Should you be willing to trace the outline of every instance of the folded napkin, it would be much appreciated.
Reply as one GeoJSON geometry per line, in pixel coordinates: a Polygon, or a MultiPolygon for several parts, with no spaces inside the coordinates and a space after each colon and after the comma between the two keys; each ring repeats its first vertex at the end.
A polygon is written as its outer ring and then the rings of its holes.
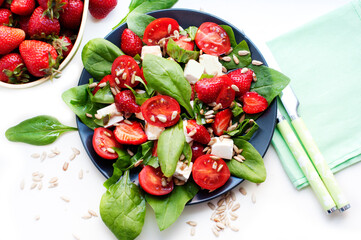
{"type": "MultiPolygon", "coordinates": [[[[299,113],[305,122],[333,172],[339,171],[361,160],[361,0],[355,0],[342,7],[267,43],[277,62],[282,72],[291,78],[291,85],[300,102],[299,113]]],[[[308,185],[308,182],[278,131],[276,129],[272,142],[279,156],[283,166],[295,188],[300,189],[308,185]]],[[[288,116],[280,103],[278,104],[284,116],[288,116]]]]}

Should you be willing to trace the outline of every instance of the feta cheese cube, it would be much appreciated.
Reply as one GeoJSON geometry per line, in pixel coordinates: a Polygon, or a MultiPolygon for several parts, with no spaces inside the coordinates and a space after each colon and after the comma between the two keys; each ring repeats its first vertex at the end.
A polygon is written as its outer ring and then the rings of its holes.
{"type": "Polygon", "coordinates": [[[119,122],[123,120],[124,118],[120,112],[117,109],[114,103],[113,104],[98,110],[97,113],[98,114],[102,117],[109,115],[109,118],[110,116],[108,123],[103,127],[107,128],[110,127],[119,122]]]}
{"type": "Polygon", "coordinates": [[[142,48],[141,55],[141,59],[143,60],[145,55],[150,54],[162,57],[162,54],[160,46],[156,45],[158,46],[143,46],[142,48]]]}
{"type": "Polygon", "coordinates": [[[182,181],[188,182],[187,181],[189,178],[192,171],[192,167],[193,165],[192,161],[189,165],[181,161],[178,161],[176,169],[174,175],[173,173],[173,177],[174,177],[182,181]]]}
{"type": "Polygon", "coordinates": [[[148,140],[156,140],[158,139],[160,135],[165,129],[164,127],[160,127],[152,125],[147,122],[145,122],[145,132],[148,138],[148,140]]]}
{"type": "Polygon", "coordinates": [[[211,55],[207,54],[201,54],[199,58],[199,62],[204,68],[204,73],[210,75],[218,76],[223,74],[222,71],[222,64],[218,61],[218,57],[216,56],[211,55]]]}
{"type": "Polygon", "coordinates": [[[186,127],[187,125],[187,120],[185,120],[187,119],[183,120],[183,129],[186,141],[188,143],[192,142],[193,140],[192,138],[188,136],[186,127]]]}
{"type": "Polygon", "coordinates": [[[216,141],[212,146],[211,150],[211,154],[212,154],[219,157],[223,159],[232,159],[233,151],[233,146],[234,144],[232,139],[229,139],[225,138],[221,141],[218,137],[215,137],[216,141]]]}
{"type": "Polygon", "coordinates": [[[195,84],[201,77],[204,72],[205,69],[203,65],[192,59],[190,60],[189,60],[184,69],[184,77],[188,80],[190,84],[195,84]]]}

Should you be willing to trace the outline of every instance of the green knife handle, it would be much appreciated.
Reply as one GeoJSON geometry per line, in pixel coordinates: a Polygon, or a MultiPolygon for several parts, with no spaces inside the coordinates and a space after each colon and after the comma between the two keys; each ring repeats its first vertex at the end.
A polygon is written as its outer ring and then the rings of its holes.
{"type": "Polygon", "coordinates": [[[292,153],[294,157],[297,161],[301,169],[305,175],[310,185],[322,206],[324,210],[330,213],[336,210],[336,206],[333,200],[319,176],[299,141],[286,120],[283,120],[277,124],[277,128],[278,128],[280,132],[292,153]]]}
{"type": "Polygon", "coordinates": [[[307,128],[301,117],[292,120],[292,124],[296,131],[302,143],[311,159],[313,164],[325,185],[328,191],[331,195],[339,210],[344,211],[350,207],[349,203],[344,195],[335,178],[332,172],[320,151],[317,146],[311,134],[307,128]]]}

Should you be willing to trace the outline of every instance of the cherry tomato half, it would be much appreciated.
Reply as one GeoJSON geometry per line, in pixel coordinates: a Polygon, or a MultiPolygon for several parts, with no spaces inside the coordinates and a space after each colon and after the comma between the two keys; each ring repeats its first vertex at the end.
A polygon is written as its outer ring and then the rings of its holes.
{"type": "Polygon", "coordinates": [[[219,56],[226,53],[230,50],[231,47],[230,40],[225,30],[221,27],[215,23],[211,22],[206,22],[202,24],[201,25],[196,32],[195,39],[196,45],[204,52],[208,54],[213,55],[219,56]]]}
{"type": "Polygon", "coordinates": [[[106,149],[114,147],[120,148],[121,146],[116,140],[114,136],[113,132],[105,128],[99,127],[94,130],[93,138],[92,141],[93,147],[96,153],[101,157],[107,159],[114,159],[118,158],[118,153],[114,153],[110,152],[106,149]]]}
{"type": "Polygon", "coordinates": [[[162,172],[160,167],[156,168],[152,167],[153,166],[146,165],[140,172],[138,176],[139,179],[139,183],[143,190],[150,194],[159,196],[161,195],[165,195],[169,193],[173,190],[174,186],[173,180],[167,181],[167,177],[164,176],[162,172]]]}
{"type": "Polygon", "coordinates": [[[138,81],[134,81],[134,78],[132,78],[133,74],[140,77],[141,76],[141,72],[139,67],[136,61],[131,57],[126,55],[122,55],[122,56],[117,57],[114,61],[112,65],[111,73],[118,87],[123,88],[127,87],[124,85],[127,85],[133,88],[134,87],[138,85],[139,83],[138,81]]]}
{"type": "Polygon", "coordinates": [[[142,114],[146,121],[150,124],[155,126],[164,127],[168,127],[173,125],[177,123],[180,117],[180,106],[178,102],[174,98],[164,95],[159,95],[151,98],[147,100],[142,104],[141,109],[142,114]]]}
{"type": "Polygon", "coordinates": [[[157,45],[159,40],[163,38],[168,37],[172,34],[173,34],[175,30],[179,31],[179,25],[177,21],[171,18],[160,18],[151,22],[146,28],[144,32],[143,41],[146,44],[151,46],[152,45],[157,45]]]}
{"type": "Polygon", "coordinates": [[[210,159],[211,154],[207,154],[197,158],[193,164],[192,173],[194,181],[202,188],[210,190],[214,190],[222,186],[226,183],[230,176],[230,172],[228,167],[225,162],[221,159],[217,160],[210,159]]]}

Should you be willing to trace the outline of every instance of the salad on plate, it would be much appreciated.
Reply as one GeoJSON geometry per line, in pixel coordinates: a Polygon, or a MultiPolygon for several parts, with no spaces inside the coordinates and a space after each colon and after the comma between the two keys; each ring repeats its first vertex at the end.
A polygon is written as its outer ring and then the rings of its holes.
{"type": "Polygon", "coordinates": [[[103,183],[107,189],[100,202],[100,213],[103,221],[118,239],[135,239],[140,233],[143,225],[147,203],[152,207],[160,230],[164,230],[176,221],[187,203],[200,191],[214,192],[228,182],[231,175],[257,183],[265,181],[266,173],[262,157],[249,141],[258,129],[257,119],[288,83],[289,79],[282,74],[266,66],[261,61],[253,60],[246,40],[237,43],[232,28],[226,25],[219,25],[213,22],[204,22],[198,26],[189,26],[184,30],[174,18],[162,17],[148,22],[138,36],[132,29],[126,28],[121,34],[121,45],[117,46],[104,39],[93,39],[86,44],[82,52],[82,59],[85,68],[92,76],[87,84],[72,88],[63,93],[63,99],[85,125],[94,130],[92,141],[93,149],[102,159],[113,163],[113,175],[103,183]],[[130,173],[138,173],[139,187],[129,179],[130,173]]]}

